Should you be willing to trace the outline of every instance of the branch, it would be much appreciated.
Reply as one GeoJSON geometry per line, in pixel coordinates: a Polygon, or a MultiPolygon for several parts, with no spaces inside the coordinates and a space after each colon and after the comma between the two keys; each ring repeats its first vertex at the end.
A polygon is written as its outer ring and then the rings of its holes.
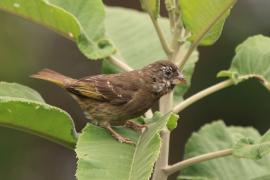
{"type": "Polygon", "coordinates": [[[164,34],[161,29],[158,23],[157,19],[156,19],[152,16],[150,14],[150,17],[157,33],[163,49],[165,53],[166,53],[169,58],[172,53],[172,51],[169,46],[164,36],[164,34]]]}
{"type": "MultiPolygon", "coordinates": [[[[168,166],[169,162],[170,137],[170,131],[166,128],[165,128],[161,131],[160,135],[162,139],[162,143],[160,151],[159,157],[156,162],[154,171],[152,180],[167,180],[168,177],[162,169],[166,168],[168,166]]],[[[179,21],[176,24],[176,19],[180,17],[176,17],[175,1],[174,0],[173,9],[172,8],[171,11],[168,9],[168,4],[166,4],[166,7],[168,11],[172,30],[173,35],[171,44],[171,48],[169,52],[167,52],[167,54],[171,62],[175,63],[177,57],[180,52],[181,43],[177,41],[179,40],[178,39],[181,34],[182,30],[182,26],[180,26],[179,21]]],[[[173,92],[170,93],[162,97],[159,102],[159,108],[160,112],[164,114],[171,111],[173,107],[173,92]]],[[[160,40],[165,51],[164,47],[169,47],[166,41],[162,41],[163,36],[161,30],[160,33],[159,37],[161,37],[160,40]]],[[[155,19],[151,18],[154,24],[157,31],[158,33],[160,29],[155,19]]]]}
{"type": "Polygon", "coordinates": [[[171,44],[172,49],[173,47],[174,52],[172,56],[171,57],[171,61],[177,65],[178,67],[177,63],[177,59],[178,59],[180,54],[183,54],[180,51],[183,44],[184,43],[179,41],[180,37],[182,40],[182,35],[183,31],[185,31],[182,26],[178,25],[180,24],[178,22],[176,27],[177,27],[174,32],[173,34],[173,38],[171,44]]]}
{"type": "Polygon", "coordinates": [[[163,169],[168,167],[169,155],[169,151],[170,135],[170,131],[167,129],[165,129],[161,131],[160,135],[162,139],[162,145],[160,151],[159,157],[157,161],[156,162],[154,171],[152,180],[167,180],[168,175],[163,171],[163,169]]]}
{"type": "Polygon", "coordinates": [[[180,62],[179,64],[179,68],[182,69],[183,69],[184,66],[187,61],[191,55],[194,50],[196,49],[200,42],[201,41],[198,41],[194,42],[188,50],[188,51],[180,62]]]}
{"type": "Polygon", "coordinates": [[[171,56],[171,60],[175,65],[177,60],[177,59],[180,53],[181,45],[180,43],[177,43],[175,47],[175,53],[173,53],[173,55],[171,56]]]}
{"type": "Polygon", "coordinates": [[[210,87],[206,89],[201,91],[194,95],[188,98],[177,105],[173,108],[173,112],[178,113],[180,112],[195,102],[215,92],[230,86],[234,84],[234,83],[231,79],[227,79],[229,80],[226,80],[210,87]]]}
{"type": "Polygon", "coordinates": [[[181,170],[182,169],[190,166],[194,164],[200,163],[206,161],[218,158],[227,156],[232,155],[233,151],[233,149],[224,149],[226,150],[222,150],[205,154],[194,157],[177,163],[168,167],[162,170],[168,175],[170,175],[176,172],[181,170]]]}
{"type": "Polygon", "coordinates": [[[170,23],[171,32],[174,32],[176,27],[176,7],[175,0],[165,0],[165,6],[168,13],[168,15],[170,23]]]}
{"type": "Polygon", "coordinates": [[[176,28],[174,32],[173,33],[173,37],[171,42],[171,46],[174,51],[174,52],[171,59],[173,63],[174,62],[178,67],[178,63],[177,61],[180,57],[179,58],[180,54],[182,57],[183,52],[180,52],[181,48],[184,43],[183,38],[185,37],[185,33],[186,31],[183,26],[182,23],[180,15],[179,16],[177,19],[176,28]]]}
{"type": "Polygon", "coordinates": [[[116,57],[112,55],[110,56],[109,57],[110,62],[120,68],[121,70],[126,71],[132,71],[133,69],[125,63],[116,57]]]}
{"type": "Polygon", "coordinates": [[[171,111],[171,110],[173,106],[173,92],[171,92],[165,95],[160,98],[159,109],[161,113],[165,114],[171,111]]]}
{"type": "MultiPolygon", "coordinates": [[[[160,151],[159,157],[155,165],[154,173],[153,176],[153,180],[167,180],[167,176],[163,171],[162,169],[166,168],[168,166],[169,162],[169,155],[170,137],[170,131],[166,128],[165,128],[161,131],[160,135],[162,139],[162,145],[160,151]]],[[[170,112],[173,106],[173,92],[170,93],[164,96],[160,99],[159,108],[161,113],[164,114],[170,112]]]]}

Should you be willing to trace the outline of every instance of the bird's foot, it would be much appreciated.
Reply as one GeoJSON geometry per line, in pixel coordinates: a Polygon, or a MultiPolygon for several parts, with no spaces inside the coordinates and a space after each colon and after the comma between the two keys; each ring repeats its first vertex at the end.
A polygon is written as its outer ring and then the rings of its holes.
{"type": "Polygon", "coordinates": [[[109,124],[104,126],[103,127],[107,129],[115,139],[121,143],[123,143],[135,145],[135,143],[131,140],[128,138],[124,137],[118,133],[114,130],[112,128],[109,124]]]}
{"type": "Polygon", "coordinates": [[[134,122],[135,121],[128,120],[125,124],[124,126],[130,128],[134,129],[134,130],[142,132],[149,127],[146,125],[139,124],[134,122]]]}
{"type": "Polygon", "coordinates": [[[131,140],[128,138],[124,137],[117,133],[118,134],[112,134],[113,137],[121,143],[130,144],[135,145],[135,143],[131,140]]]}

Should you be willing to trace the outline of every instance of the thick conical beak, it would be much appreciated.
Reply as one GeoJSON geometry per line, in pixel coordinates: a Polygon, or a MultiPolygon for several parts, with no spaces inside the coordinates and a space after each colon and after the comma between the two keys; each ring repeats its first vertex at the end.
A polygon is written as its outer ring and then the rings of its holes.
{"type": "Polygon", "coordinates": [[[178,72],[178,76],[173,80],[173,84],[176,85],[182,84],[186,84],[186,81],[183,74],[180,72],[178,72]]]}

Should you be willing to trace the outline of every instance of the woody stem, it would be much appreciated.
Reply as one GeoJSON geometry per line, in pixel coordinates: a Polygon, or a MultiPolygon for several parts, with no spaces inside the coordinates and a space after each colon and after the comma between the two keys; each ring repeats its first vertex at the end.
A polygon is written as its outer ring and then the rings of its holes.
{"type": "MultiPolygon", "coordinates": [[[[155,166],[155,168],[153,176],[153,180],[167,180],[168,175],[162,170],[166,168],[167,168],[169,161],[169,154],[170,136],[170,131],[166,128],[165,128],[161,131],[160,135],[162,139],[162,145],[160,150],[160,154],[155,166]]],[[[160,105],[159,103],[160,108],[160,112],[164,114],[168,113],[172,109],[173,105],[173,92],[170,93],[164,96],[160,99],[160,105]]]]}
{"type": "Polygon", "coordinates": [[[121,70],[126,71],[132,71],[133,69],[121,60],[116,57],[112,55],[110,56],[109,57],[110,62],[120,68],[121,70]]]}

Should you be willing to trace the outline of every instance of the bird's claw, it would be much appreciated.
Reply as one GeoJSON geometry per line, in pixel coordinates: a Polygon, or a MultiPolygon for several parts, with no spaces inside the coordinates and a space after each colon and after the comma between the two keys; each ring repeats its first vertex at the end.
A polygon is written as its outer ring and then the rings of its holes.
{"type": "Polygon", "coordinates": [[[128,138],[124,137],[117,133],[113,134],[112,135],[115,139],[121,143],[130,144],[136,145],[135,144],[132,140],[131,140],[128,138]]]}
{"type": "Polygon", "coordinates": [[[103,127],[107,129],[115,139],[121,143],[130,144],[136,145],[133,141],[128,138],[124,137],[118,133],[114,130],[112,128],[110,124],[105,122],[103,125],[103,127]]]}
{"type": "Polygon", "coordinates": [[[144,132],[144,130],[148,128],[148,126],[146,125],[139,124],[134,122],[130,120],[126,122],[124,126],[130,128],[131,128],[137,131],[144,132]]]}

